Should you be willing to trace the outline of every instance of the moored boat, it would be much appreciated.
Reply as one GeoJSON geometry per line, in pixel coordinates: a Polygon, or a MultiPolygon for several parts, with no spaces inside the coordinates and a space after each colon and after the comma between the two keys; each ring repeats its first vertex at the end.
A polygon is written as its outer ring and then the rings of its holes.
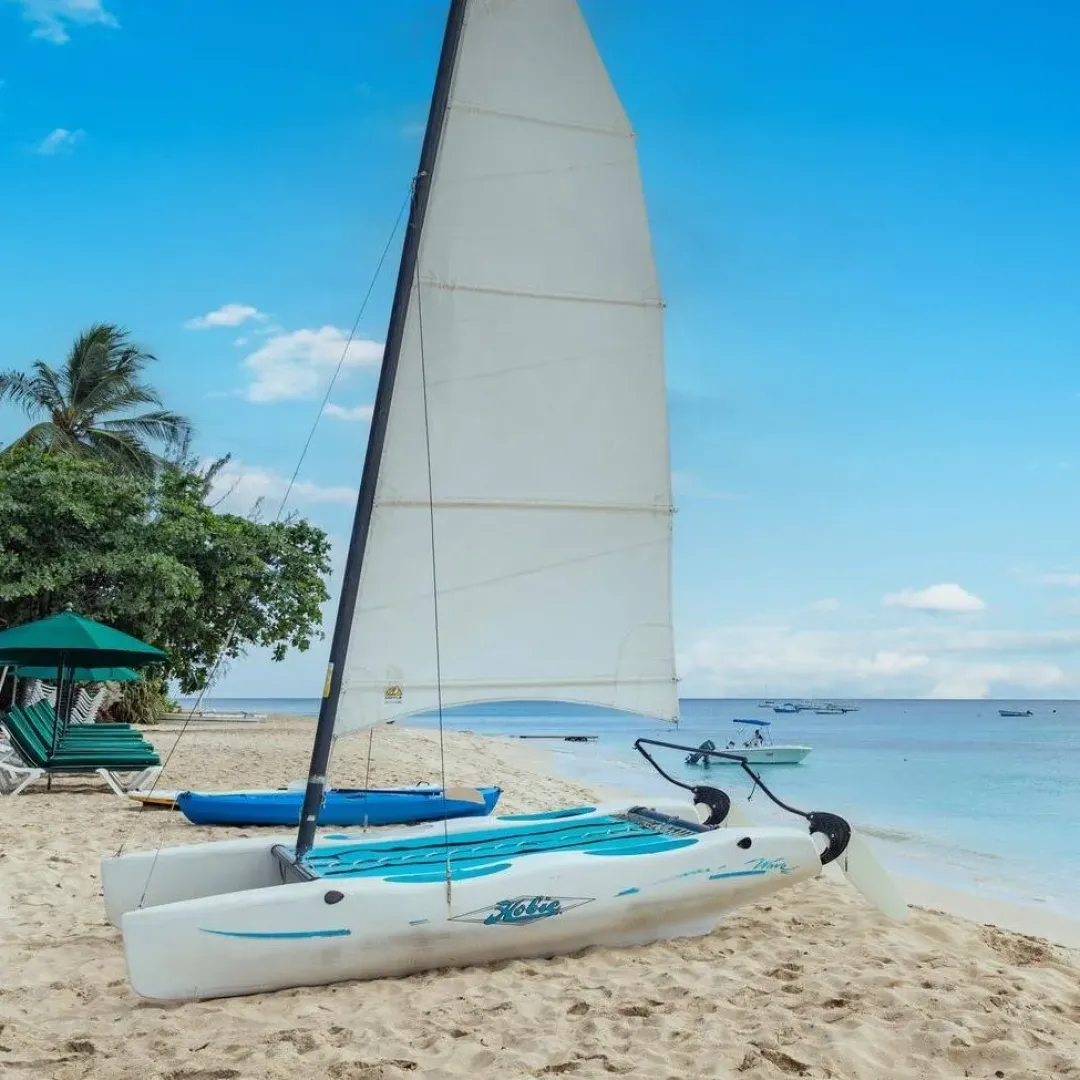
{"type": "Polygon", "coordinates": [[[710,739],[685,758],[684,764],[708,769],[716,765],[738,764],[742,761],[755,765],[799,764],[808,756],[812,748],[804,745],[784,744],[774,744],[769,733],[771,722],[751,719],[735,718],[732,723],[754,727],[754,734],[740,745],[734,740],[730,740],[725,749],[735,756],[718,756],[709,752],[718,749],[710,739]]]}

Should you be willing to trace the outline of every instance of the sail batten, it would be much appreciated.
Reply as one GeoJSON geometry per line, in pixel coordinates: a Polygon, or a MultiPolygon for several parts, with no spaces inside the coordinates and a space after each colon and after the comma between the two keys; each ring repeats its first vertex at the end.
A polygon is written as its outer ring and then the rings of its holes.
{"type": "Polygon", "coordinates": [[[508,500],[504,499],[438,500],[427,502],[388,498],[379,501],[378,505],[387,507],[473,510],[480,509],[505,509],[590,511],[626,513],[668,514],[673,511],[667,506],[659,507],[654,503],[627,504],[571,502],[508,500]]]}
{"type": "Polygon", "coordinates": [[[672,507],[663,362],[663,312],[632,132],[575,0],[473,0],[467,3],[420,235],[336,715],[335,735],[442,707],[497,701],[565,701],[665,719],[677,718],[670,582],[672,507]]]}
{"type": "Polygon", "coordinates": [[[608,304],[657,309],[663,309],[664,305],[663,300],[656,298],[629,298],[595,295],[580,295],[561,293],[514,290],[485,285],[470,284],[459,282],[444,281],[429,277],[421,280],[421,286],[437,289],[478,293],[515,298],[548,301],[572,302],[594,304],[608,304]]]}
{"type": "Polygon", "coordinates": [[[451,103],[451,109],[463,112],[468,112],[491,117],[537,124],[617,138],[625,138],[627,133],[624,129],[604,127],[534,115],[515,113],[487,106],[482,106],[465,102],[451,103]]]}

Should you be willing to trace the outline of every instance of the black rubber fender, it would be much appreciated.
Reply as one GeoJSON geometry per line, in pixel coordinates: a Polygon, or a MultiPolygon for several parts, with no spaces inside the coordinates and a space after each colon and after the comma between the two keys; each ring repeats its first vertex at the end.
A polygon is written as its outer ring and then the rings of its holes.
{"type": "Polygon", "coordinates": [[[724,791],[707,785],[700,785],[692,788],[691,792],[695,806],[704,805],[708,807],[709,813],[703,824],[712,827],[718,826],[726,820],[731,806],[731,799],[724,791]]]}
{"type": "Polygon", "coordinates": [[[815,811],[808,815],[811,835],[820,834],[826,838],[828,844],[820,857],[823,866],[837,859],[846,849],[850,841],[852,830],[848,822],[840,816],[827,812],[815,811]]]}

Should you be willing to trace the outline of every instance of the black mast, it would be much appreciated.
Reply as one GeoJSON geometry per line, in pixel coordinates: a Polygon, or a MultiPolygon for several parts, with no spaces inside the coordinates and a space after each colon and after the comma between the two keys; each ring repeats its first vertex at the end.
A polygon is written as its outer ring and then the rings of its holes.
{"type": "Polygon", "coordinates": [[[410,212],[389,323],[382,366],[374,404],[362,477],[331,645],[329,665],[323,691],[297,840],[296,859],[303,857],[313,845],[319,809],[322,804],[347,651],[365,551],[409,301],[415,276],[421,233],[426,212],[431,181],[444,122],[468,0],[451,0],[420,159],[411,197],[410,212]]]}

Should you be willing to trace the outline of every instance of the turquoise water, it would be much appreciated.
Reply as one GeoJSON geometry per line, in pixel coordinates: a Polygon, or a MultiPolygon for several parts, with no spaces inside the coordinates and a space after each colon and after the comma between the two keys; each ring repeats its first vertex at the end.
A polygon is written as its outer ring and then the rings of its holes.
{"type": "MultiPolygon", "coordinates": [[[[773,741],[812,745],[813,751],[801,765],[765,767],[763,777],[781,798],[802,809],[829,810],[843,815],[870,837],[883,861],[896,872],[1080,917],[1080,702],[859,701],[859,711],[840,716],[818,716],[811,712],[778,715],[752,701],[689,699],[682,702],[683,718],[678,728],[596,710],[565,706],[482,706],[449,714],[448,725],[485,734],[581,733],[598,735],[597,743],[529,742],[553,752],[562,775],[651,794],[674,790],[631,748],[634,738],[646,736],[695,746],[709,737],[720,747],[737,734],[732,718],[769,719],[773,741]],[[1010,719],[997,715],[999,708],[1032,709],[1032,718],[1010,719]]],[[[679,751],[656,751],[659,762],[682,780],[711,783],[745,799],[751,783],[736,766],[703,771],[684,766],[679,751]]],[[[318,702],[308,699],[218,699],[203,706],[315,716],[318,702]]],[[[774,808],[759,792],[751,798],[751,812],[761,820],[793,820],[774,808]]]]}

